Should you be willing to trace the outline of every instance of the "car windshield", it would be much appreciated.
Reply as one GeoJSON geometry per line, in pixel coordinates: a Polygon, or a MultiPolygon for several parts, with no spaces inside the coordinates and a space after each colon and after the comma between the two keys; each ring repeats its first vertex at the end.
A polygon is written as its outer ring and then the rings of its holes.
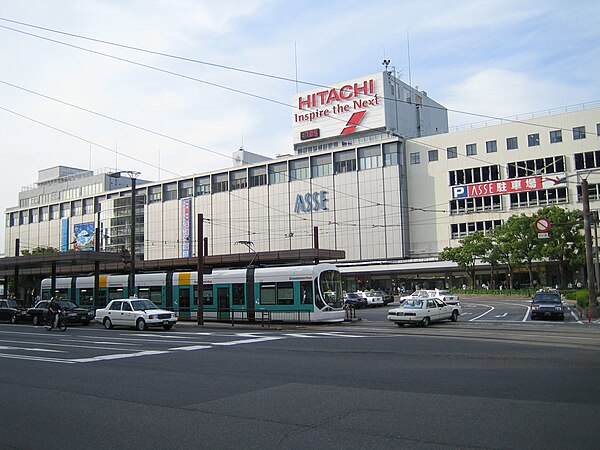
{"type": "Polygon", "coordinates": [[[13,308],[18,308],[22,306],[15,300],[8,300],[7,299],[8,307],[13,308]]]}
{"type": "Polygon", "coordinates": [[[134,310],[139,311],[153,309],[158,309],[158,307],[152,302],[148,300],[132,300],[131,304],[134,310]]]}
{"type": "Polygon", "coordinates": [[[347,298],[351,299],[355,299],[359,297],[358,294],[352,293],[348,294],[347,293],[347,298]]]}
{"type": "Polygon", "coordinates": [[[372,292],[367,292],[366,291],[365,296],[369,297],[373,297],[376,296],[376,293],[372,292]]]}
{"type": "Polygon", "coordinates": [[[405,301],[404,301],[402,305],[402,308],[407,309],[422,309],[423,305],[423,300],[414,300],[410,299],[405,301]]]}
{"type": "Polygon", "coordinates": [[[454,295],[449,291],[445,290],[439,290],[438,293],[440,295],[446,296],[450,296],[454,295]]]}
{"type": "Polygon", "coordinates": [[[559,295],[553,294],[548,293],[546,294],[535,294],[533,298],[533,302],[555,303],[561,303],[561,300],[559,295]]]}
{"type": "Polygon", "coordinates": [[[61,300],[57,303],[59,303],[60,308],[71,309],[77,308],[77,305],[69,301],[61,300]]]}

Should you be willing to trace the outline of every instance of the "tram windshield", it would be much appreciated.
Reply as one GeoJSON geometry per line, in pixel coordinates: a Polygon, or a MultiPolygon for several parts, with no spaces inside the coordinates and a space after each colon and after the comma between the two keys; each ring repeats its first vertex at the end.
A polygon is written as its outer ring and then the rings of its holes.
{"type": "Polygon", "coordinates": [[[341,276],[339,272],[335,270],[326,270],[321,273],[319,277],[319,292],[323,300],[327,306],[338,308],[342,307],[342,289],[341,276]]]}

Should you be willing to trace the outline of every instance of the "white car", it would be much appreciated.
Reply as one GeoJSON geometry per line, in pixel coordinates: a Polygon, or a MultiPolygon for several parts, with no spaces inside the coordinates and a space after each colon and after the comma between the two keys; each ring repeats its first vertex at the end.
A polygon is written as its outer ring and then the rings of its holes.
{"type": "Polygon", "coordinates": [[[432,298],[438,298],[449,304],[459,304],[459,296],[455,294],[448,290],[443,290],[437,289],[429,290],[421,289],[423,290],[418,290],[407,296],[401,297],[400,301],[402,302],[407,299],[432,298]]]}
{"type": "Polygon", "coordinates": [[[171,329],[178,319],[174,312],[160,309],[151,301],[146,299],[132,298],[127,299],[116,299],[111,301],[105,308],[96,310],[95,319],[99,323],[103,324],[106,329],[110,329],[114,326],[119,326],[134,327],[141,332],[150,326],[158,326],[162,327],[166,330],[171,329]]]}
{"type": "Polygon", "coordinates": [[[366,307],[367,306],[383,306],[384,304],[384,299],[382,294],[376,291],[364,291],[366,292],[362,292],[362,296],[366,299],[367,303],[366,307]]]}
{"type": "Polygon", "coordinates": [[[449,320],[456,322],[461,312],[459,305],[449,305],[438,298],[417,298],[413,299],[407,299],[399,306],[388,311],[387,319],[395,323],[399,326],[406,324],[418,324],[425,327],[434,322],[444,320],[449,320]]]}

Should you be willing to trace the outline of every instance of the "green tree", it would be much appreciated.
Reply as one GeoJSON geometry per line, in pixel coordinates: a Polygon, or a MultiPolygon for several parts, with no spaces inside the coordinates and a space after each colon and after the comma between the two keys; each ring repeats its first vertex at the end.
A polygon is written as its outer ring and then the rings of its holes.
{"type": "Polygon", "coordinates": [[[510,258],[513,263],[527,268],[529,276],[529,281],[530,285],[534,285],[533,266],[533,261],[541,259],[540,247],[537,243],[537,234],[534,228],[535,218],[523,214],[511,216],[501,227],[503,235],[503,243],[507,248],[510,253],[510,258]]]}
{"type": "Polygon", "coordinates": [[[585,264],[585,241],[582,231],[582,226],[583,216],[581,211],[577,210],[569,210],[555,206],[549,206],[539,210],[534,217],[539,218],[544,218],[548,219],[551,225],[548,239],[539,239],[540,251],[541,256],[550,261],[557,261],[559,270],[559,282],[561,285],[565,284],[565,275],[567,271],[580,269],[585,264]]]}
{"type": "Polygon", "coordinates": [[[446,260],[456,262],[460,267],[466,271],[471,281],[471,287],[475,287],[475,268],[477,260],[484,257],[489,251],[492,242],[480,231],[459,240],[460,246],[456,247],[446,247],[439,255],[439,260],[446,260]]]}

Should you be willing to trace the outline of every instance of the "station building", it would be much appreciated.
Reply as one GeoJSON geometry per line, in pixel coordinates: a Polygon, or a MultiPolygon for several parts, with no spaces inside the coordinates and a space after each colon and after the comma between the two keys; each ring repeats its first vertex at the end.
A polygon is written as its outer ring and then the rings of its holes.
{"type": "MultiPolygon", "coordinates": [[[[136,255],[148,261],[196,255],[197,214],[202,214],[210,255],[311,248],[317,233],[320,247],[346,251],[346,260],[336,262],[344,275],[347,288],[437,287],[462,285],[466,276],[452,262],[438,261],[439,252],[471,233],[490,230],[514,214],[531,214],[547,204],[581,210],[581,189],[573,175],[600,167],[600,107],[596,105],[502,121],[475,124],[467,129],[449,132],[447,110],[427,95],[396,78],[392,72],[384,71],[296,94],[292,116],[293,151],[271,159],[239,149],[234,155],[232,167],[186,176],[158,182],[138,180],[136,191],[136,255]],[[557,179],[566,177],[574,183],[556,184],[557,179]]],[[[5,242],[6,254],[14,254],[17,239],[22,249],[49,246],[64,250],[90,248],[94,231],[99,229],[101,251],[128,248],[131,222],[131,186],[127,177],[111,178],[105,170],[98,173],[60,166],[40,171],[36,185],[19,193],[19,206],[6,210],[5,242]]],[[[600,206],[599,185],[590,178],[590,199],[593,210],[600,206]]],[[[540,271],[540,283],[551,284],[553,275],[540,271]]],[[[489,274],[489,268],[482,267],[482,274],[489,274]]]]}

